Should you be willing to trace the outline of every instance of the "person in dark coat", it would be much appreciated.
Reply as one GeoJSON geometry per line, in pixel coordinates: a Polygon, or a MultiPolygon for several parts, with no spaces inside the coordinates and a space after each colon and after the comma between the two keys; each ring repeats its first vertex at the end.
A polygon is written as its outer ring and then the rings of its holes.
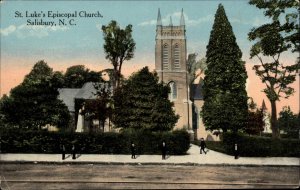
{"type": "Polygon", "coordinates": [[[234,155],[235,159],[238,159],[239,158],[238,145],[239,144],[235,143],[234,148],[234,155]]]}
{"type": "Polygon", "coordinates": [[[65,148],[64,143],[62,146],[62,160],[65,160],[65,150],[66,152],[65,148]]]}
{"type": "Polygon", "coordinates": [[[131,157],[132,159],[136,159],[136,154],[135,156],[136,152],[135,154],[136,150],[134,149],[136,149],[135,145],[132,141],[131,144],[131,157]]]}
{"type": "Polygon", "coordinates": [[[206,149],[206,144],[203,138],[201,138],[200,141],[200,154],[202,154],[202,150],[206,155],[205,147],[206,149]]]}
{"type": "Polygon", "coordinates": [[[167,149],[165,141],[163,141],[162,144],[161,148],[162,152],[162,159],[165,160],[166,159],[166,155],[167,149]]]}
{"type": "Polygon", "coordinates": [[[75,145],[73,143],[72,150],[72,159],[76,159],[76,152],[75,145]]]}

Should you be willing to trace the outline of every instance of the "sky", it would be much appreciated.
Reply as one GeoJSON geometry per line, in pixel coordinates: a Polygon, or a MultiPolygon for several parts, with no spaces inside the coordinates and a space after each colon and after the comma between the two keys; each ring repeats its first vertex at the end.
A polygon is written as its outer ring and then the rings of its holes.
{"type": "MultiPolygon", "coordinates": [[[[112,68],[111,64],[105,58],[103,47],[104,42],[101,27],[108,24],[112,20],[116,20],[122,28],[129,24],[133,25],[133,37],[136,43],[134,58],[123,64],[122,73],[127,76],[145,66],[154,71],[155,59],[155,37],[157,13],[160,8],[163,25],[168,25],[171,16],[174,25],[179,25],[181,10],[183,9],[185,18],[187,42],[187,53],[198,53],[198,59],[205,57],[208,42],[218,4],[222,3],[231,24],[239,46],[243,53],[243,59],[246,63],[246,67],[248,75],[247,86],[248,96],[253,97],[259,107],[264,99],[270,113],[270,103],[262,91],[265,86],[255,74],[251,67],[259,62],[256,58],[250,59],[249,51],[252,44],[248,39],[247,35],[252,28],[270,22],[268,18],[263,15],[263,11],[251,5],[245,0],[227,0],[219,1],[215,0],[171,1],[66,1],[27,1],[5,0],[0,5],[1,11],[0,34],[1,40],[0,95],[9,94],[10,89],[20,84],[36,62],[43,59],[55,71],[65,72],[68,67],[80,64],[91,70],[98,71],[108,68],[112,68]],[[54,22],[57,26],[46,26],[30,25],[35,19],[47,22],[54,22]],[[97,13],[99,17],[84,17],[85,13],[97,13]],[[68,18],[64,16],[77,12],[77,16],[68,18]],[[57,13],[61,14],[59,18],[52,18],[57,13]],[[59,23],[64,19],[66,25],[59,23]]],[[[299,109],[299,76],[292,85],[295,89],[295,94],[288,99],[281,98],[277,110],[281,110],[283,106],[290,106],[293,112],[297,113],[299,109]]],[[[295,64],[297,54],[287,53],[282,56],[282,61],[287,64],[295,64]]]]}

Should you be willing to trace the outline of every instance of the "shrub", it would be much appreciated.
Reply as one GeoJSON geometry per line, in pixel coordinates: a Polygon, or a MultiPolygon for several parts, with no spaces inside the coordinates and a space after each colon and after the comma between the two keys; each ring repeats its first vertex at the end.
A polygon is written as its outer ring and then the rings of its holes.
{"type": "Polygon", "coordinates": [[[189,149],[190,145],[190,138],[188,133],[184,130],[175,130],[170,137],[170,152],[176,155],[179,155],[184,153],[189,149]]]}
{"type": "Polygon", "coordinates": [[[227,133],[223,135],[223,146],[227,154],[234,155],[234,144],[237,143],[238,145],[238,149],[240,156],[285,156],[300,157],[300,140],[294,139],[274,139],[265,137],[251,136],[245,136],[241,134],[227,133]]]}
{"type": "MultiPolygon", "coordinates": [[[[207,141],[206,144],[208,149],[223,153],[226,153],[226,150],[225,150],[223,145],[221,141],[207,141]]],[[[200,143],[199,144],[200,146],[200,143]]]]}
{"type": "Polygon", "coordinates": [[[93,134],[89,133],[54,132],[40,131],[27,131],[12,129],[1,129],[1,149],[2,153],[60,153],[62,144],[65,145],[67,152],[70,152],[72,146],[74,143],[78,153],[107,154],[130,154],[130,142],[135,142],[137,149],[137,154],[161,154],[160,146],[163,140],[166,142],[170,154],[178,155],[186,153],[189,148],[190,141],[189,140],[189,136],[187,132],[183,130],[179,130],[171,132],[155,133],[148,131],[141,130],[135,131],[129,131],[125,130],[120,133],[108,132],[110,133],[97,133],[93,134]]]}

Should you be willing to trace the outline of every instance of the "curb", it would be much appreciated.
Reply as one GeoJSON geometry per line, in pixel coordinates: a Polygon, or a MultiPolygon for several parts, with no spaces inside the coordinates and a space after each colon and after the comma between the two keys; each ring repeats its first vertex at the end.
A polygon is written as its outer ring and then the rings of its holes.
{"type": "Polygon", "coordinates": [[[177,166],[220,166],[227,167],[225,166],[236,167],[299,167],[300,169],[300,165],[280,165],[268,164],[264,165],[260,164],[238,164],[220,163],[216,164],[194,163],[177,163],[149,162],[144,163],[138,162],[109,162],[93,161],[95,162],[89,161],[0,161],[0,164],[47,164],[68,165],[117,165],[127,165],[140,166],[145,165],[143,166],[152,165],[156,165],[177,166]]]}

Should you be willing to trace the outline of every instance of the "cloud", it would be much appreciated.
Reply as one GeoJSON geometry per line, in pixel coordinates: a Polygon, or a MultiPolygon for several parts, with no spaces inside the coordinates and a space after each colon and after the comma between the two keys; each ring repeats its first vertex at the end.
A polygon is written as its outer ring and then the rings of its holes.
{"type": "Polygon", "coordinates": [[[96,27],[97,29],[102,32],[102,25],[98,23],[97,22],[96,27]]]}
{"type": "Polygon", "coordinates": [[[52,32],[63,31],[68,30],[69,28],[65,26],[43,26],[37,25],[29,26],[25,24],[23,24],[19,26],[11,25],[6,28],[0,30],[1,35],[6,36],[11,35],[9,34],[15,33],[18,38],[35,37],[41,38],[50,35],[48,34],[52,32]]]}
{"type": "Polygon", "coordinates": [[[251,24],[253,25],[251,26],[257,27],[267,23],[270,23],[270,19],[264,18],[265,19],[260,19],[257,17],[255,17],[251,24]]]}
{"type": "Polygon", "coordinates": [[[248,25],[255,27],[257,27],[267,23],[270,23],[270,20],[266,18],[261,19],[263,18],[261,18],[255,17],[251,20],[245,21],[245,20],[238,18],[229,18],[230,23],[235,23],[239,24],[248,25]]]}
{"type": "MultiPolygon", "coordinates": [[[[232,17],[234,18],[229,18],[229,20],[231,23],[235,23],[239,24],[248,25],[255,27],[257,27],[270,22],[270,19],[266,18],[267,17],[260,18],[256,16],[256,17],[253,18],[249,20],[245,20],[242,18],[232,17]]],[[[207,15],[196,19],[190,19],[186,13],[184,13],[185,23],[188,26],[197,26],[203,23],[208,22],[213,22],[214,20],[214,15],[210,14],[207,15]]],[[[162,21],[163,25],[168,25],[170,21],[170,17],[172,17],[172,21],[174,25],[178,25],[180,22],[181,14],[180,10],[179,12],[175,12],[171,14],[169,14],[162,18],[162,21]]],[[[138,24],[140,26],[151,26],[156,25],[157,21],[156,19],[152,19],[152,20],[145,21],[138,24]]]]}
{"type": "Polygon", "coordinates": [[[11,26],[6,27],[8,28],[0,29],[0,34],[6,36],[7,36],[15,31],[17,27],[14,25],[9,25],[11,26]]]}
{"type": "Polygon", "coordinates": [[[137,24],[140,26],[154,25],[156,25],[156,22],[158,21],[154,20],[149,20],[151,21],[147,21],[137,24]]]}
{"type": "MultiPolygon", "coordinates": [[[[205,17],[201,17],[195,20],[189,18],[188,15],[184,13],[185,23],[188,26],[196,26],[202,24],[200,23],[208,22],[213,20],[213,15],[206,15],[205,17]]],[[[174,13],[166,15],[162,20],[163,25],[168,25],[170,21],[170,16],[172,19],[172,23],[175,25],[179,25],[181,16],[181,12],[174,12],[174,13]]],[[[156,19],[152,19],[154,20],[145,21],[141,23],[137,24],[140,26],[145,26],[156,25],[157,21],[156,19]]]]}
{"type": "Polygon", "coordinates": [[[185,15],[186,20],[186,24],[189,26],[194,26],[202,24],[200,23],[210,22],[208,21],[213,21],[213,15],[209,15],[211,14],[208,15],[204,17],[199,18],[196,20],[192,20],[191,18],[191,20],[185,15]]]}

